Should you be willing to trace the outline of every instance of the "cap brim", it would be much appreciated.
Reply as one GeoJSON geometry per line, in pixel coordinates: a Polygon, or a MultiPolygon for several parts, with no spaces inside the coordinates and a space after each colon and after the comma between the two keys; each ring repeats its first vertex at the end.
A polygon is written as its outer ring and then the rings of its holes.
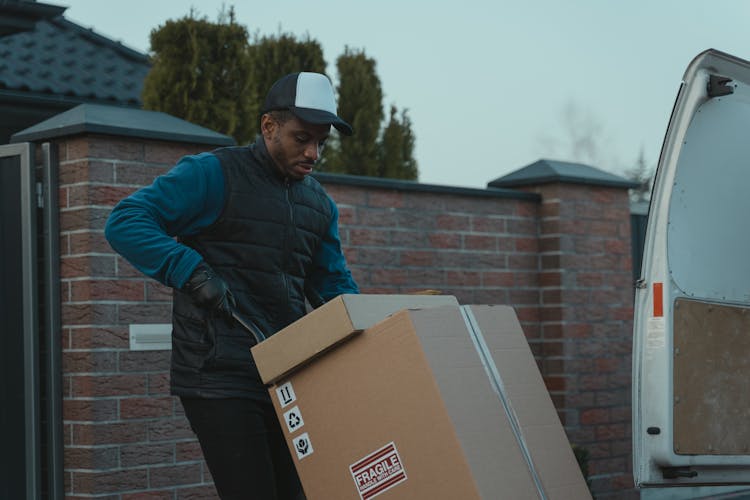
{"type": "Polygon", "coordinates": [[[306,122],[314,124],[329,124],[333,126],[341,133],[348,136],[352,135],[353,131],[352,126],[334,114],[324,110],[291,106],[289,109],[297,118],[306,122]]]}

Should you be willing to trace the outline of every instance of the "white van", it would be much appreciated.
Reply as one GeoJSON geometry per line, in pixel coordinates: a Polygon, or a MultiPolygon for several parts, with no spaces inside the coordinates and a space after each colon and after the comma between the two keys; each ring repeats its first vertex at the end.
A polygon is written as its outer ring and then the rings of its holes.
{"type": "Polygon", "coordinates": [[[633,440],[634,478],[643,499],[724,498],[750,498],[750,62],[711,49],[698,55],[686,70],[665,137],[652,194],[641,275],[636,288],[633,357],[633,440]]]}

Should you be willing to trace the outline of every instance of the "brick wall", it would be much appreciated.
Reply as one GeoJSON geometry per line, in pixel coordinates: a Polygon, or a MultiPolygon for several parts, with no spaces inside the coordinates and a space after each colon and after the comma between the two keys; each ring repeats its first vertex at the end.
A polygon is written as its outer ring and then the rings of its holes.
{"type": "Polygon", "coordinates": [[[169,168],[179,156],[200,151],[206,147],[93,136],[84,136],[59,142],[60,258],[61,290],[65,493],[67,498],[157,499],[190,498],[216,498],[197,442],[193,437],[178,401],[170,396],[168,384],[169,351],[129,351],[128,325],[132,323],[170,323],[171,292],[156,282],[148,280],[113,252],[103,235],[105,221],[115,203],[169,168]]]}
{"type": "MultiPolygon", "coordinates": [[[[514,305],[572,443],[590,450],[594,490],[600,499],[630,489],[629,394],[631,311],[629,214],[625,189],[569,184],[544,184],[521,191],[473,190],[323,175],[319,178],[339,206],[342,241],[349,264],[364,293],[397,293],[432,288],[457,297],[461,303],[493,303],[514,305]]],[[[102,234],[107,215],[116,202],[170,167],[181,156],[210,147],[88,135],[58,141],[60,160],[60,204],[64,382],[65,488],[68,498],[215,498],[210,477],[178,401],[168,395],[169,351],[129,351],[128,325],[134,323],[169,323],[171,291],[138,273],[109,247],[102,234]]]]}
{"type": "Polygon", "coordinates": [[[514,197],[514,193],[500,194],[475,190],[466,190],[467,194],[453,194],[461,190],[452,189],[416,190],[408,183],[380,183],[374,181],[364,186],[352,185],[338,176],[319,176],[340,210],[340,232],[349,265],[356,280],[364,293],[403,293],[431,289],[455,296],[464,304],[513,304],[527,332],[534,335],[537,329],[539,298],[538,285],[539,275],[537,211],[538,198],[533,196],[514,197]]]}

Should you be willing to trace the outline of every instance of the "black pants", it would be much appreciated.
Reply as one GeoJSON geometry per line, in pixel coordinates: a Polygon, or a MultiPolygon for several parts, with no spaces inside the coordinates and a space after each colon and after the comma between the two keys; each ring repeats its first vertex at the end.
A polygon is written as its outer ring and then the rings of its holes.
{"type": "Polygon", "coordinates": [[[190,425],[196,434],[219,495],[222,500],[293,500],[304,499],[300,483],[271,402],[243,399],[198,399],[180,398],[190,425]]]}

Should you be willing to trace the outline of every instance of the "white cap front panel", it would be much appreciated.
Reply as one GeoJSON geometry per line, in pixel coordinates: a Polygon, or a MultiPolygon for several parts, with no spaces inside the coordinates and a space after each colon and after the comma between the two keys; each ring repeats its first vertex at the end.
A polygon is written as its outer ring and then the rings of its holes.
{"type": "Polygon", "coordinates": [[[295,104],[296,107],[316,109],[327,111],[336,115],[336,105],[332,85],[326,76],[321,74],[315,73],[303,72],[298,75],[295,104]]]}

